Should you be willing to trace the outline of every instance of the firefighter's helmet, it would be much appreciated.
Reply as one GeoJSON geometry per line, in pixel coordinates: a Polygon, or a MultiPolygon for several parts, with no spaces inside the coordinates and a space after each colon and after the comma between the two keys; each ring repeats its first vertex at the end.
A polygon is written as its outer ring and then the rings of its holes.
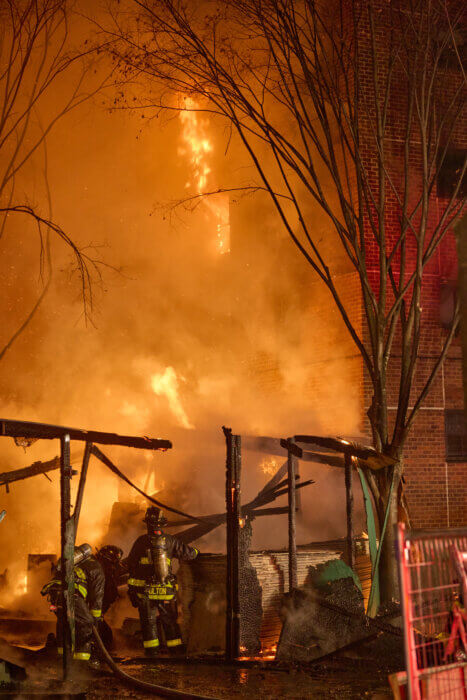
{"type": "Polygon", "coordinates": [[[144,520],[148,527],[155,528],[163,526],[168,522],[160,508],[152,506],[147,509],[144,520]]]}
{"type": "Polygon", "coordinates": [[[113,565],[117,565],[120,561],[123,555],[123,551],[120,547],[112,545],[105,545],[98,550],[95,557],[99,560],[105,560],[113,565]]]}

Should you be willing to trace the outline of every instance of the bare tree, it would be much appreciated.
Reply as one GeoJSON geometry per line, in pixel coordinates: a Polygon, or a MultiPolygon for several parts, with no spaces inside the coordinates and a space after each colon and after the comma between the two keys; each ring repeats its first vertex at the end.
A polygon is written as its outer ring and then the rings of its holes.
{"type": "Polygon", "coordinates": [[[174,110],[183,108],[183,95],[195,99],[199,110],[222,117],[236,132],[260,178],[259,188],[267,190],[286,231],[313,271],[328,289],[363,360],[373,390],[368,416],[375,448],[397,460],[396,465],[367,475],[381,528],[388,504],[389,522],[381,560],[383,600],[393,597],[396,585],[392,535],[403,468],[403,448],[415,418],[443,362],[458,325],[458,309],[429,377],[415,387],[423,314],[421,299],[427,266],[466,204],[460,195],[466,162],[459,168],[449,196],[435,202],[436,182],[465,109],[465,75],[458,43],[459,31],[465,18],[464,4],[447,0],[402,0],[388,3],[377,0],[338,0],[333,3],[311,0],[225,0],[221,3],[171,0],[134,0],[134,20],[114,16],[111,30],[115,58],[133,81],[139,77],[153,108],[174,110]],[[363,332],[359,330],[333,274],[333,262],[308,216],[310,201],[320,208],[360,284],[363,303],[363,332]],[[391,421],[388,408],[388,367],[398,373],[397,412],[391,421]],[[395,154],[391,144],[397,134],[401,149],[395,154]],[[376,274],[368,252],[376,250],[376,274]],[[396,211],[397,225],[389,222],[396,211]]]}
{"type": "Polygon", "coordinates": [[[51,236],[55,236],[71,249],[74,260],[73,266],[79,276],[85,316],[87,317],[92,307],[92,282],[99,277],[99,265],[90,249],[80,248],[60,226],[52,220],[52,206],[47,174],[47,138],[56,123],[71,111],[94,95],[108,83],[108,76],[89,87],[85,80],[90,68],[89,58],[97,49],[87,41],[80,49],[72,48],[69,23],[71,10],[69,0],[0,0],[0,211],[2,218],[0,229],[0,240],[4,236],[8,222],[20,218],[32,220],[37,228],[40,246],[39,273],[42,280],[42,288],[36,300],[22,322],[0,349],[0,361],[35,315],[49,289],[52,271],[51,236]],[[43,170],[48,212],[45,216],[38,209],[37,204],[30,201],[22,184],[22,176],[29,171],[34,158],[44,157],[43,170]]]}

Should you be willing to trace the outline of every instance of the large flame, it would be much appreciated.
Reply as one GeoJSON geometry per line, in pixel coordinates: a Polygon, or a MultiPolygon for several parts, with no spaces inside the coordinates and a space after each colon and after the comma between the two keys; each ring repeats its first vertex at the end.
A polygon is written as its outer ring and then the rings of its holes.
{"type": "Polygon", "coordinates": [[[182,405],[179,393],[178,377],[173,367],[167,367],[163,373],[151,375],[151,385],[153,390],[157,396],[165,396],[168,401],[170,409],[180,425],[185,428],[193,430],[194,426],[190,421],[182,405]]]}
{"type": "MultiPolygon", "coordinates": [[[[190,98],[185,98],[185,109],[180,111],[180,119],[183,126],[182,137],[186,147],[179,150],[182,155],[188,155],[192,169],[194,182],[187,181],[185,185],[186,189],[194,189],[197,195],[215,191],[217,188],[210,177],[212,170],[209,164],[209,155],[213,149],[208,130],[209,124],[208,120],[199,118],[197,110],[198,106],[195,101],[190,98]]],[[[216,233],[216,248],[218,252],[223,253],[230,252],[229,198],[226,194],[219,193],[209,195],[204,198],[203,202],[215,221],[216,233]]]]}
{"type": "Polygon", "coordinates": [[[264,458],[260,464],[260,467],[263,473],[272,477],[276,472],[278,468],[278,463],[276,459],[272,458],[268,459],[269,458],[264,458]]]}

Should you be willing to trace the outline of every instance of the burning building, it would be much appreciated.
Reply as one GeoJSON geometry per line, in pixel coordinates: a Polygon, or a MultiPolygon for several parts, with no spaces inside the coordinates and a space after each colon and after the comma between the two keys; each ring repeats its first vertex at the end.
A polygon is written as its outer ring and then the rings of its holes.
{"type": "MultiPolygon", "coordinates": [[[[198,516],[224,511],[224,451],[219,426],[230,423],[240,432],[259,435],[329,434],[370,436],[367,414],[379,410],[367,369],[321,279],[311,277],[308,262],[298,256],[264,186],[254,182],[254,169],[246,162],[238,138],[227,139],[215,116],[205,115],[196,98],[178,96],[179,118],[155,127],[156,122],[128,110],[79,107],[68,123],[60,122],[48,141],[46,187],[40,178],[45,165],[36,153],[29,175],[17,184],[26,193],[34,180],[37,201],[46,203],[49,186],[54,195],[54,215],[83,247],[105,241],[106,263],[119,270],[105,274],[97,291],[97,316],[87,328],[77,322],[82,312],[66,252],[53,250],[57,270],[36,313],[38,287],[29,274],[42,250],[29,243],[18,252],[19,227],[9,219],[5,222],[5,298],[11,315],[5,323],[6,345],[15,338],[14,350],[2,356],[1,389],[5,398],[5,411],[18,418],[107,428],[144,435],[162,432],[173,438],[175,450],[163,461],[149,457],[127,458],[115,447],[110,456],[147,493],[198,516]],[[23,328],[24,308],[33,306],[35,314],[16,339],[16,328],[23,328]],[[162,209],[161,200],[175,203],[162,209]]],[[[467,452],[462,409],[460,348],[455,338],[418,414],[404,451],[405,471],[404,494],[414,526],[465,525],[467,452]]],[[[21,544],[13,543],[4,523],[0,532],[4,562],[16,593],[6,603],[23,591],[28,558],[58,551],[58,472],[50,473],[51,484],[43,475],[2,495],[21,544]]],[[[277,643],[281,595],[285,592],[287,534],[278,517],[268,523],[256,522],[247,567],[256,602],[241,644],[249,654],[270,650],[277,643]]],[[[200,540],[200,548],[213,551],[191,569],[181,568],[185,631],[193,650],[219,648],[225,591],[221,585],[226,567],[223,532],[215,531],[200,540]],[[218,620],[199,640],[190,631],[206,609],[218,620]]],[[[452,236],[448,230],[426,269],[417,309],[423,309],[414,386],[419,390],[435,368],[452,321],[456,262],[452,236]]],[[[78,538],[100,545],[110,538],[126,550],[139,530],[144,501],[96,463],[91,471],[78,538]]],[[[399,182],[410,160],[411,198],[420,195],[423,166],[415,140],[401,130],[398,114],[407,97],[404,80],[391,96],[386,135],[391,147],[384,174],[372,165],[379,161],[371,111],[362,115],[359,156],[374,192],[392,180],[399,182]]],[[[371,345],[361,278],[323,215],[308,196],[304,213],[287,214],[293,234],[305,220],[313,222],[315,235],[330,263],[330,278],[357,338],[367,347],[371,345]]],[[[321,491],[304,496],[297,528],[299,542],[333,541],[345,533],[345,495],[343,475],[317,463],[308,466],[321,491]]],[[[386,199],[383,217],[366,213],[362,225],[369,288],[376,294],[381,283],[381,246],[375,235],[375,219],[394,246],[406,223],[394,192],[386,199]]],[[[436,231],[436,211],[446,205],[465,145],[465,121],[459,121],[428,199],[432,214],[426,230],[436,231]]],[[[400,399],[401,336],[396,333],[387,372],[389,425],[397,421],[400,399]]],[[[2,472],[54,456],[37,444],[9,445],[2,454],[2,472]]],[[[305,583],[309,567],[342,558],[342,546],[300,550],[298,585],[305,583]]],[[[358,68],[365,103],[372,99],[369,26],[360,27],[364,48],[358,68]]],[[[279,467],[271,454],[250,464],[248,489],[261,490],[267,470],[279,467]]],[[[413,273],[418,247],[412,240],[405,250],[408,276],[413,273]]],[[[376,3],[382,11],[378,50],[387,59],[388,48],[383,39],[386,3],[376,3]]],[[[455,62],[446,66],[454,91],[460,74],[455,62]]],[[[355,533],[363,528],[363,503],[357,502],[355,533]]],[[[28,223],[20,235],[33,235],[28,223]]],[[[329,176],[320,172],[321,180],[328,186],[329,176]]]]}

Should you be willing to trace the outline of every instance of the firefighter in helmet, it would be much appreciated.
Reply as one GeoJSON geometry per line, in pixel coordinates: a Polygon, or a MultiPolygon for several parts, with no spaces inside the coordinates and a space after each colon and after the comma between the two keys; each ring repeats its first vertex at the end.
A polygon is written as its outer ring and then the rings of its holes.
{"type": "Polygon", "coordinates": [[[179,538],[163,532],[162,528],[167,522],[160,508],[152,506],[147,509],[144,521],[147,527],[147,534],[140,536],[133,545],[128,558],[129,580],[129,596],[133,606],[138,608],[140,617],[145,655],[155,657],[160,643],[157,630],[157,615],[163,629],[168,649],[172,651],[179,651],[183,648],[180,629],[177,623],[178,614],[176,600],[177,583],[171,565],[173,557],[182,560],[194,560],[198,554],[198,550],[183,543],[179,538]]]}
{"type": "MultiPolygon", "coordinates": [[[[92,547],[88,544],[83,544],[74,549],[74,598],[75,620],[75,647],[73,651],[73,659],[80,661],[89,661],[91,656],[93,625],[98,623],[102,615],[102,608],[105,585],[105,576],[101,565],[92,554],[92,547]]],[[[62,587],[60,574],[61,568],[61,561],[59,561],[52,580],[42,588],[41,595],[47,596],[50,602],[50,609],[57,615],[57,628],[56,639],[59,654],[63,654],[63,628],[62,587]]]]}
{"type": "MultiPolygon", "coordinates": [[[[105,615],[109,609],[118,598],[118,587],[126,582],[127,574],[127,570],[122,561],[123,551],[120,547],[113,545],[106,545],[97,550],[95,557],[101,565],[105,576],[105,584],[102,608],[102,615],[105,615]]],[[[99,622],[98,631],[105,645],[108,649],[112,647],[113,641],[113,637],[112,630],[102,616],[99,622]]]]}

